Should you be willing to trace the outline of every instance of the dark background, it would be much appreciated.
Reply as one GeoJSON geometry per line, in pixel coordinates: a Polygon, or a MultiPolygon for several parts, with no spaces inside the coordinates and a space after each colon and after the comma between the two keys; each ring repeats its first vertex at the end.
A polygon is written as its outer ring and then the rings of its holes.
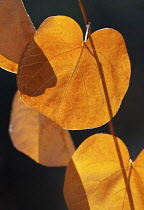
{"type": "MultiPolygon", "coordinates": [[[[63,184],[65,171],[65,167],[53,168],[45,167],[37,164],[26,156],[15,149],[12,144],[8,134],[9,118],[12,100],[14,94],[16,90],[16,75],[0,68],[0,210],[67,210],[63,197],[63,184]]],[[[116,29],[124,36],[127,46],[132,66],[132,75],[129,89],[118,112],[113,121],[115,126],[116,134],[119,137],[123,140],[129,149],[133,161],[135,158],[143,148],[144,144],[143,130],[144,130],[144,75],[144,0],[83,0],[90,22],[91,21],[93,31],[102,28],[108,27],[116,29]]],[[[23,0],[25,6],[36,28],[37,29],[43,20],[49,16],[58,15],[63,15],[70,16],[78,22],[85,32],[85,27],[78,4],[76,0],[23,0]]],[[[108,126],[106,125],[100,128],[71,132],[76,147],[87,137],[95,133],[104,132],[108,132],[108,126]]]]}

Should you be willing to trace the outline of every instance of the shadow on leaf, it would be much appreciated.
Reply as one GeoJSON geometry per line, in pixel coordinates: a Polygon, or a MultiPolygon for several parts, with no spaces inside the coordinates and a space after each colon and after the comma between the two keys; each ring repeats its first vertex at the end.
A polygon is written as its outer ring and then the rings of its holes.
{"type": "Polygon", "coordinates": [[[38,96],[43,94],[47,88],[51,88],[55,86],[57,82],[57,78],[48,60],[41,49],[40,48],[36,43],[34,40],[28,44],[26,48],[20,61],[18,70],[17,81],[18,88],[22,94],[24,94],[32,97],[33,96],[38,96]]]}

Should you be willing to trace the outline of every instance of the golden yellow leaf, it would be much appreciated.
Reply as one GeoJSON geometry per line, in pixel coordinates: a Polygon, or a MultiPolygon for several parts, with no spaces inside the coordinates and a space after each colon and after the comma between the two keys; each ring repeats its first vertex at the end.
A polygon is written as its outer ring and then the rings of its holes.
{"type": "MultiPolygon", "coordinates": [[[[71,160],[68,165],[66,173],[64,188],[64,194],[67,205],[70,210],[78,210],[82,209],[87,210],[123,210],[132,210],[131,206],[129,202],[125,184],[122,173],[119,160],[112,135],[106,134],[96,134],[86,139],[80,146],[73,155],[71,160]]],[[[125,170],[129,183],[131,191],[134,208],[136,210],[140,210],[144,209],[144,155],[144,149],[140,154],[137,159],[133,162],[130,161],[129,153],[125,145],[121,140],[117,138],[123,160],[125,170]]]]}
{"type": "Polygon", "coordinates": [[[36,43],[45,55],[49,62],[49,67],[47,70],[47,77],[43,76],[43,63],[37,62],[34,55],[37,57],[37,49],[30,43],[27,47],[20,62],[17,79],[18,83],[18,89],[20,90],[22,99],[29,105],[32,106],[64,128],[69,129],[84,129],[97,127],[104,124],[110,120],[108,109],[105,97],[105,93],[99,71],[103,71],[112,108],[113,115],[116,114],[129,85],[130,73],[130,62],[124,40],[120,33],[113,29],[103,29],[95,32],[91,35],[92,43],[88,38],[87,42],[83,42],[83,34],[78,24],[71,18],[63,16],[54,16],[46,19],[39,28],[34,37],[36,43]],[[50,87],[46,87],[47,84],[56,77],[57,81],[55,85],[50,87]],[[44,93],[39,94],[39,90],[43,88],[42,83],[45,87],[44,93]],[[53,73],[51,77],[49,77],[49,73],[53,68],[53,73]],[[94,50],[96,50],[97,58],[96,57],[94,50]],[[35,65],[35,74],[34,69],[33,65],[35,65]],[[33,58],[32,61],[29,59],[33,58]]]}
{"type": "Polygon", "coordinates": [[[17,92],[14,98],[11,115],[10,125],[9,130],[10,134],[13,144],[17,149],[30,157],[37,162],[43,165],[48,166],[66,166],[75,150],[72,140],[68,131],[63,129],[58,125],[32,108],[28,106],[20,99],[19,92],[17,92]]]}
{"type": "Polygon", "coordinates": [[[11,62],[12,66],[8,66],[10,65],[9,61],[11,61],[15,63],[16,64],[18,64],[21,57],[27,44],[32,40],[35,33],[35,29],[27,13],[21,0],[1,0],[0,3],[0,50],[0,54],[6,58],[4,59],[8,59],[8,64],[3,64],[3,60],[0,59],[0,65],[10,71],[12,70],[13,72],[13,63],[12,64],[11,62]]]}

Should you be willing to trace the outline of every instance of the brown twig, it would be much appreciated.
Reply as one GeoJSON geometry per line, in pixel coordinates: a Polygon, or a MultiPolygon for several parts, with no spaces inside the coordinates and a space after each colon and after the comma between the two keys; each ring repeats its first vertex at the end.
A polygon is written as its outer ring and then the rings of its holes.
{"type": "MultiPolygon", "coordinates": [[[[85,24],[86,25],[90,23],[88,20],[85,9],[81,0],[78,0],[79,6],[84,20],[85,24]]],[[[93,33],[91,31],[91,25],[89,28],[89,34],[93,33]]]]}
{"type": "MultiPolygon", "coordinates": [[[[89,38],[93,51],[92,55],[95,59],[97,63],[99,72],[101,79],[105,96],[105,98],[109,114],[110,119],[111,119],[108,124],[110,132],[113,136],[114,142],[116,149],[120,164],[120,165],[122,172],[126,188],[126,189],[128,196],[131,209],[131,210],[135,210],[134,206],[133,197],[132,199],[132,194],[129,182],[130,178],[131,177],[127,177],[126,171],[125,168],[124,163],[120,149],[117,138],[115,134],[115,131],[114,126],[112,121],[113,115],[112,108],[109,96],[108,89],[106,83],[105,77],[103,71],[102,66],[98,58],[98,56],[92,39],[91,34],[91,29],[89,32],[89,38]]],[[[78,0],[79,6],[81,10],[84,21],[87,26],[88,23],[88,19],[86,13],[86,12],[83,5],[82,0],[78,0]]],[[[90,51],[86,45],[85,43],[85,47],[90,51]]]]}

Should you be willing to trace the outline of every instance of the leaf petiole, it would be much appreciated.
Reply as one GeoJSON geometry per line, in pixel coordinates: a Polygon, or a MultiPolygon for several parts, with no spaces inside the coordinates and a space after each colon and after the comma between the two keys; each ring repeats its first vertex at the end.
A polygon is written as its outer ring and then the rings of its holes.
{"type": "Polygon", "coordinates": [[[90,27],[90,23],[91,24],[89,21],[87,25],[86,23],[86,30],[84,42],[88,41],[87,40],[90,27]]]}

